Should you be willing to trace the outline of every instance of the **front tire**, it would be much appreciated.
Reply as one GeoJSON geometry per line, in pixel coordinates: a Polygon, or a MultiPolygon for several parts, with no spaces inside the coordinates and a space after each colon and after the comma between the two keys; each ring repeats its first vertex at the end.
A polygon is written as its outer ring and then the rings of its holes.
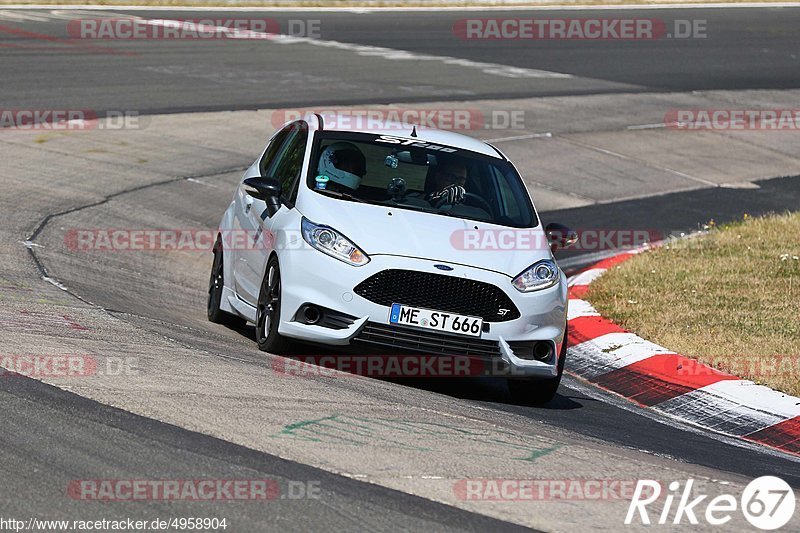
{"type": "Polygon", "coordinates": [[[277,258],[273,256],[268,262],[265,274],[262,282],[258,300],[256,316],[256,340],[259,350],[276,354],[280,354],[289,350],[292,343],[277,332],[280,320],[281,298],[281,281],[280,270],[277,258]]]}
{"type": "Polygon", "coordinates": [[[235,328],[239,328],[244,326],[246,321],[240,317],[224,312],[220,307],[223,295],[224,281],[224,266],[222,245],[219,240],[214,247],[214,256],[209,283],[207,303],[207,314],[208,320],[212,322],[229,326],[235,328]]]}
{"type": "Polygon", "coordinates": [[[551,401],[556,395],[564,370],[567,351],[567,343],[568,333],[565,327],[564,339],[562,343],[562,347],[557,366],[557,376],[553,378],[508,379],[507,383],[509,391],[514,402],[526,405],[543,405],[551,401]]]}

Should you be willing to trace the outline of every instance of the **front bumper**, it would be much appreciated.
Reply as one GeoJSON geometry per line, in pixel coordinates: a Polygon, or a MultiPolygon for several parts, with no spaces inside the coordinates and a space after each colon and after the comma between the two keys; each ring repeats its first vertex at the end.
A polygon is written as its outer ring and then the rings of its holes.
{"type": "Polygon", "coordinates": [[[567,282],[562,272],[560,282],[551,288],[529,293],[519,293],[511,284],[511,277],[482,269],[440,261],[376,254],[367,265],[359,267],[350,266],[309,247],[279,256],[282,279],[282,300],[279,333],[284,336],[327,345],[362,345],[410,349],[409,339],[416,333],[425,342],[417,343],[414,352],[419,353],[475,357],[492,362],[495,369],[504,369],[509,376],[553,377],[557,375],[557,357],[562,353],[567,315],[567,282]],[[489,322],[489,332],[483,331],[480,338],[445,334],[416,328],[388,326],[389,307],[375,303],[356,294],[353,289],[364,280],[385,269],[399,269],[438,273],[433,264],[445,264],[453,268],[448,275],[490,283],[504,291],[520,311],[520,318],[501,322],[489,322]],[[303,304],[312,304],[354,317],[353,323],[340,329],[307,324],[294,320],[303,304]],[[536,341],[553,342],[555,356],[546,362],[519,358],[512,347],[518,343],[529,343],[536,341]],[[388,334],[401,339],[389,342],[375,342],[388,334]]]}

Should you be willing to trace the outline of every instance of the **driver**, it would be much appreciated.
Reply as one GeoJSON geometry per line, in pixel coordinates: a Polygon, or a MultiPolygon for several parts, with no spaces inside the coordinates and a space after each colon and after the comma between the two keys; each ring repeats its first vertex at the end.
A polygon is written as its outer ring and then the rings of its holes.
{"type": "Polygon", "coordinates": [[[426,200],[433,204],[441,202],[451,204],[459,204],[463,202],[466,194],[465,186],[467,175],[467,170],[465,165],[460,162],[445,162],[437,168],[434,178],[434,191],[427,196],[426,200]]]}
{"type": "Polygon", "coordinates": [[[354,144],[347,142],[335,142],[324,149],[320,157],[318,168],[318,173],[326,176],[330,179],[329,186],[333,184],[335,189],[344,192],[350,192],[358,189],[360,183],[366,172],[366,160],[362,152],[354,144]]]}

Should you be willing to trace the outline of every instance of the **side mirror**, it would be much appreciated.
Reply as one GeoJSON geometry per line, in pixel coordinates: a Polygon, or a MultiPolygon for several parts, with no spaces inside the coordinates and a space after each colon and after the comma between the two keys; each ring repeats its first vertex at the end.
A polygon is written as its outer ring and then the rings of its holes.
{"type": "Polygon", "coordinates": [[[558,248],[565,248],[577,242],[578,238],[577,232],[559,223],[551,223],[546,226],[545,231],[546,235],[551,247],[551,251],[555,252],[558,248]]]}
{"type": "Polygon", "coordinates": [[[271,216],[279,209],[281,204],[280,199],[282,192],[282,185],[276,178],[251,177],[244,180],[245,192],[251,197],[265,201],[267,208],[268,215],[271,216]]]}

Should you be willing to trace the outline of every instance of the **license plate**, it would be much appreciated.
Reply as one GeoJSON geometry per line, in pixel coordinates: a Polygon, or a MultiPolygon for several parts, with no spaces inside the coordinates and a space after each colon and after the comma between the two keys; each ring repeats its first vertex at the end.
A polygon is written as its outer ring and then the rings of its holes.
{"type": "Polygon", "coordinates": [[[395,303],[391,308],[389,319],[390,324],[407,325],[444,332],[481,337],[483,318],[462,315],[406,306],[395,303]]]}

